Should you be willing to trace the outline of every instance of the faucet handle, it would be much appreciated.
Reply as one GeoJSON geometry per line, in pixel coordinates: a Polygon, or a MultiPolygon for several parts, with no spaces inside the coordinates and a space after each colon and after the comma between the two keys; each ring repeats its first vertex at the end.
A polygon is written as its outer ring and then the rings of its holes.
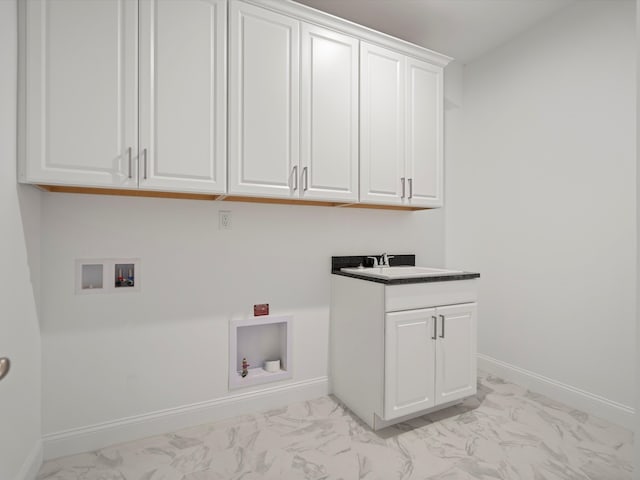
{"type": "Polygon", "coordinates": [[[391,255],[387,255],[386,258],[386,266],[390,266],[390,259],[395,258],[395,256],[391,255]]]}
{"type": "Polygon", "coordinates": [[[378,262],[378,258],[374,256],[369,256],[366,258],[374,260],[373,261],[373,267],[378,267],[380,266],[378,262]]]}

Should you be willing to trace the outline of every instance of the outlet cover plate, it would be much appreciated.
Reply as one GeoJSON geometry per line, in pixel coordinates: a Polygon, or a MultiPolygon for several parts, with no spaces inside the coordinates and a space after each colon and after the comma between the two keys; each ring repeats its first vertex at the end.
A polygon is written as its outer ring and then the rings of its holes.
{"type": "Polygon", "coordinates": [[[269,304],[258,304],[254,305],[254,316],[258,316],[269,315],[269,304]]]}
{"type": "Polygon", "coordinates": [[[232,216],[231,211],[224,210],[220,210],[219,213],[219,229],[222,230],[230,230],[232,227],[232,216]]]}

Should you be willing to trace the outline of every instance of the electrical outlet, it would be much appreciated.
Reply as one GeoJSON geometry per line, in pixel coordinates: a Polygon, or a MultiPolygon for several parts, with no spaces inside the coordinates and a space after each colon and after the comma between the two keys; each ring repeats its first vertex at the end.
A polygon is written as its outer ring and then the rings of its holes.
{"type": "Polygon", "coordinates": [[[232,227],[232,215],[231,211],[227,211],[221,210],[219,212],[219,228],[220,230],[225,229],[230,230],[232,227]]]}

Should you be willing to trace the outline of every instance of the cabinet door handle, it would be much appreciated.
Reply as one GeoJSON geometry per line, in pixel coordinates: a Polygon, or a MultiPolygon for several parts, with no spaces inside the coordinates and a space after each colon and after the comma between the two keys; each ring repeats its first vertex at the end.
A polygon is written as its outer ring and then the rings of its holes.
{"type": "Polygon", "coordinates": [[[146,181],[147,177],[147,148],[144,148],[143,152],[144,162],[144,170],[143,168],[144,175],[143,177],[146,181]]]}
{"type": "Polygon", "coordinates": [[[307,191],[308,189],[308,167],[304,167],[303,169],[304,183],[303,191],[307,191]]]}
{"type": "Polygon", "coordinates": [[[9,372],[11,364],[10,359],[7,357],[4,357],[0,358],[0,380],[2,380],[9,372]]]}
{"type": "Polygon", "coordinates": [[[432,316],[433,322],[434,327],[433,332],[432,340],[436,340],[437,338],[437,318],[436,316],[432,316]]]}
{"type": "Polygon", "coordinates": [[[413,184],[413,180],[412,178],[408,178],[409,192],[409,194],[408,198],[411,199],[413,195],[413,190],[412,186],[413,184]]]}
{"type": "Polygon", "coordinates": [[[439,315],[441,319],[442,325],[441,333],[440,338],[445,338],[445,316],[443,315],[439,315]]]}
{"type": "Polygon", "coordinates": [[[405,198],[405,177],[401,177],[402,193],[401,198],[405,198]]]}
{"type": "Polygon", "coordinates": [[[293,178],[295,183],[294,184],[293,191],[296,191],[298,188],[298,177],[297,173],[298,171],[298,167],[297,165],[293,167],[292,174],[293,178]]]}
{"type": "Polygon", "coordinates": [[[128,150],[128,178],[131,179],[132,177],[132,147],[129,147],[128,150]]]}

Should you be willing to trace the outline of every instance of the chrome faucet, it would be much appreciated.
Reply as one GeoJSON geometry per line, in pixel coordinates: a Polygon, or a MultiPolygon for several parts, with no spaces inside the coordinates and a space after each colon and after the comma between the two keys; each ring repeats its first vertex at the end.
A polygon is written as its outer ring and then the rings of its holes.
{"type": "Polygon", "coordinates": [[[378,266],[383,267],[390,267],[389,260],[395,257],[387,255],[387,253],[383,253],[381,257],[380,265],[378,266]]]}
{"type": "Polygon", "coordinates": [[[381,267],[390,267],[389,260],[395,257],[387,255],[387,253],[383,253],[379,258],[376,256],[369,256],[366,258],[371,259],[372,259],[374,268],[381,267]]]}

